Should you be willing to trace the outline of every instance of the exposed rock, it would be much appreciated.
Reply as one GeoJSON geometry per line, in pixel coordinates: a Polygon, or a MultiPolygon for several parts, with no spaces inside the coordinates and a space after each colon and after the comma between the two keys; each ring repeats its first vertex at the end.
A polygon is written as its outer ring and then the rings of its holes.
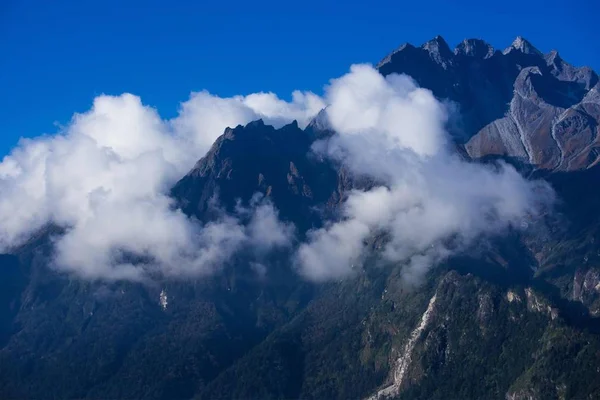
{"type": "Polygon", "coordinates": [[[495,52],[490,45],[479,39],[466,39],[450,52],[445,41],[439,36],[417,48],[407,43],[379,62],[378,68],[382,74],[405,73],[414,78],[420,85],[429,89],[440,99],[446,99],[458,104],[462,119],[451,124],[450,129],[457,141],[464,144],[466,154],[474,159],[481,159],[503,157],[523,167],[530,166],[547,171],[572,171],[590,168],[600,160],[599,124],[600,120],[600,101],[598,76],[592,69],[585,67],[578,68],[567,63],[554,51],[544,55],[525,39],[519,36],[504,52],[495,52]]]}
{"type": "Polygon", "coordinates": [[[482,293],[478,297],[479,306],[477,312],[477,316],[480,322],[482,328],[486,321],[491,315],[494,311],[494,305],[491,297],[489,293],[482,293]]]}
{"type": "Polygon", "coordinates": [[[394,367],[392,381],[391,385],[385,387],[379,390],[373,395],[368,398],[368,400],[377,400],[397,396],[402,386],[403,381],[407,371],[411,363],[413,350],[424,329],[426,328],[432,315],[436,300],[436,295],[434,295],[430,300],[426,309],[422,316],[418,325],[412,332],[400,355],[396,361],[394,367]]]}
{"type": "Polygon", "coordinates": [[[517,36],[517,37],[512,43],[512,44],[503,51],[503,54],[508,54],[513,51],[517,51],[521,52],[525,54],[532,54],[542,56],[542,53],[538,50],[528,41],[521,36],[517,36]]]}
{"type": "Polygon", "coordinates": [[[538,400],[538,398],[532,391],[525,389],[521,390],[507,393],[506,398],[506,400],[538,400]]]}
{"type": "Polygon", "coordinates": [[[509,290],[506,294],[507,301],[511,303],[514,302],[520,303],[522,300],[520,296],[515,292],[511,290],[509,290]]]}
{"type": "Polygon", "coordinates": [[[552,307],[542,298],[538,295],[530,288],[526,288],[525,290],[527,301],[527,307],[529,311],[536,312],[548,315],[552,320],[556,319],[559,315],[558,313],[558,309],[552,307]]]}
{"type": "Polygon", "coordinates": [[[493,47],[486,42],[480,39],[465,39],[455,48],[454,53],[457,55],[461,55],[479,58],[487,58],[491,57],[494,53],[493,47]]]}
{"type": "Polygon", "coordinates": [[[426,50],[431,58],[437,63],[443,66],[446,70],[453,62],[453,54],[445,40],[439,35],[422,45],[422,48],[426,50]]]}
{"type": "Polygon", "coordinates": [[[297,123],[291,123],[277,130],[271,126],[264,125],[263,121],[255,121],[247,125],[225,130],[224,134],[217,139],[205,157],[201,159],[191,171],[176,184],[171,193],[185,213],[204,219],[211,219],[212,205],[218,195],[218,204],[228,211],[234,210],[239,200],[246,205],[257,191],[262,193],[276,203],[282,219],[293,222],[301,232],[319,224],[323,216],[316,211],[316,205],[328,204],[331,198],[341,199],[338,173],[327,160],[323,160],[308,156],[314,138],[298,127],[297,123]]]}
{"type": "Polygon", "coordinates": [[[168,305],[168,298],[167,293],[164,289],[162,290],[161,290],[159,298],[159,303],[162,309],[165,310],[167,309],[168,305]]]}

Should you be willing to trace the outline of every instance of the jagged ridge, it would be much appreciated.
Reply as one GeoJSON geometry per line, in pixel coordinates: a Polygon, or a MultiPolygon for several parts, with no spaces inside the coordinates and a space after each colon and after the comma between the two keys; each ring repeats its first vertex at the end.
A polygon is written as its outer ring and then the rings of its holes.
{"type": "Polygon", "coordinates": [[[377,66],[382,74],[405,73],[411,76],[423,87],[430,89],[438,98],[451,100],[459,106],[460,118],[452,121],[450,128],[457,141],[462,144],[466,153],[474,159],[503,157],[521,165],[549,171],[570,171],[590,168],[599,161],[600,137],[598,130],[600,123],[600,103],[598,75],[588,67],[574,67],[563,60],[555,49],[545,55],[524,38],[519,37],[503,51],[494,50],[492,46],[480,39],[464,39],[452,52],[444,39],[438,36],[418,47],[406,43],[383,59],[377,66]]]}

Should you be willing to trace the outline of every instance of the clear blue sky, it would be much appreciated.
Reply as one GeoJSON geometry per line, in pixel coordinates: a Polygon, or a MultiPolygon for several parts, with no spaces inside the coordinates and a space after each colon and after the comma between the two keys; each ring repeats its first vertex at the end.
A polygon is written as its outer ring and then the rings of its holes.
{"type": "Polygon", "coordinates": [[[576,65],[589,65],[600,71],[600,37],[597,26],[600,4],[599,0],[559,1],[410,1],[271,1],[217,0],[183,1],[169,0],[122,1],[0,0],[0,154],[5,154],[21,136],[35,136],[56,131],[55,122],[66,123],[74,112],[88,110],[95,95],[128,92],[140,95],[145,103],[157,107],[164,117],[174,117],[179,102],[187,99],[190,91],[205,89],[222,96],[272,90],[286,99],[294,88],[319,92],[328,79],[344,73],[352,62],[376,62],[404,41],[419,44],[440,33],[453,46],[466,37],[482,37],[498,48],[504,48],[518,35],[522,35],[544,52],[556,48],[566,60],[576,65]]]}

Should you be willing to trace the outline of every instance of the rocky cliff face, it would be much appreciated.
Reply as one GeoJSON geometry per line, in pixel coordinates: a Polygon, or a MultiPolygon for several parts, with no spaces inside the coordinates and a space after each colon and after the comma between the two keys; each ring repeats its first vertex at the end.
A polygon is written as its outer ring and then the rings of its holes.
{"type": "Polygon", "coordinates": [[[574,67],[562,59],[556,50],[544,55],[525,39],[519,37],[504,51],[494,50],[490,45],[479,39],[466,39],[452,51],[444,40],[439,36],[419,47],[405,44],[378,63],[381,74],[405,73],[414,78],[421,86],[432,90],[437,97],[449,100],[458,107],[460,118],[452,123],[451,130],[472,159],[506,157],[522,165],[550,171],[570,171],[590,168],[598,162],[600,107],[600,85],[597,73],[587,67],[574,67]]]}
{"type": "Polygon", "coordinates": [[[325,213],[340,201],[342,189],[338,171],[329,162],[311,155],[312,136],[298,127],[296,121],[278,130],[264,124],[261,119],[244,127],[228,128],[223,135],[219,137],[206,156],[201,159],[192,170],[174,186],[172,193],[184,211],[201,219],[210,218],[210,205],[212,200],[216,200],[229,211],[233,210],[239,200],[246,204],[257,192],[269,198],[275,203],[283,219],[292,222],[302,232],[321,223],[325,213]]]}

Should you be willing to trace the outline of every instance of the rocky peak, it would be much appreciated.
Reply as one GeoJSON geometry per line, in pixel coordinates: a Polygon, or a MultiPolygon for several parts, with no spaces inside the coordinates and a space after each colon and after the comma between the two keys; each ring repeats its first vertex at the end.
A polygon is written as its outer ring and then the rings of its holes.
{"type": "Polygon", "coordinates": [[[473,39],[464,39],[461,43],[457,45],[454,51],[454,54],[479,58],[487,58],[491,57],[494,53],[494,48],[489,44],[483,40],[479,39],[471,38],[473,39]]]}
{"type": "Polygon", "coordinates": [[[562,63],[563,61],[559,54],[557,50],[553,50],[543,56],[546,61],[547,65],[558,65],[562,63]]]}
{"type": "Polygon", "coordinates": [[[600,96],[598,75],[589,67],[574,67],[562,59],[556,50],[544,55],[520,35],[503,52],[494,49],[481,39],[465,39],[451,52],[443,38],[439,36],[418,47],[404,45],[386,58],[378,67],[381,74],[403,73],[409,75],[422,87],[431,90],[438,99],[459,104],[460,118],[449,126],[449,131],[460,145],[464,145],[467,152],[472,158],[493,157],[507,157],[522,164],[523,168],[574,170],[585,169],[596,164],[600,138],[596,128],[600,120],[600,96]]]}
{"type": "Polygon", "coordinates": [[[252,121],[246,125],[246,129],[252,129],[261,128],[265,126],[265,124],[263,120],[262,119],[258,119],[254,121],[252,121]]]}
{"type": "Polygon", "coordinates": [[[171,193],[183,211],[203,221],[208,221],[215,216],[211,206],[212,199],[217,193],[220,206],[225,210],[233,211],[238,203],[247,204],[256,193],[260,193],[271,198],[276,205],[282,219],[293,222],[300,234],[320,223],[320,215],[313,207],[317,204],[327,204],[332,196],[337,196],[338,183],[337,173],[328,162],[308,157],[313,139],[308,132],[300,129],[296,120],[277,129],[261,120],[257,120],[229,130],[218,138],[205,157],[199,160],[194,168],[176,184],[171,193]]]}
{"type": "Polygon", "coordinates": [[[380,68],[384,65],[390,63],[395,55],[402,52],[407,51],[413,51],[417,49],[411,44],[409,43],[403,43],[403,44],[389,54],[380,61],[376,66],[376,68],[380,68]]]}
{"type": "Polygon", "coordinates": [[[542,73],[539,67],[535,66],[531,66],[522,69],[517,77],[514,85],[515,91],[524,97],[529,97],[535,94],[535,90],[533,80],[535,76],[541,76],[542,73]]]}
{"type": "Polygon", "coordinates": [[[329,125],[326,108],[324,108],[311,120],[307,127],[314,127],[324,129],[328,129],[329,125]]]}
{"type": "Polygon", "coordinates": [[[428,41],[421,46],[421,48],[427,51],[432,59],[438,63],[446,68],[450,64],[452,64],[452,60],[454,55],[447,43],[442,37],[438,35],[434,38],[432,40],[428,41]]]}
{"type": "Polygon", "coordinates": [[[518,51],[524,54],[531,54],[536,55],[543,56],[541,52],[536,48],[528,41],[521,36],[517,36],[517,37],[512,43],[512,44],[503,51],[503,54],[508,54],[514,51],[518,51]]]}
{"type": "Polygon", "coordinates": [[[306,127],[306,131],[309,137],[313,140],[323,139],[332,135],[333,133],[327,114],[326,108],[324,108],[316,115],[306,127]]]}
{"type": "Polygon", "coordinates": [[[586,90],[591,90],[598,81],[598,76],[593,69],[586,67],[575,67],[562,59],[557,50],[553,50],[545,55],[544,54],[544,59],[551,73],[561,81],[574,82],[578,83],[581,89],[586,90]]]}

